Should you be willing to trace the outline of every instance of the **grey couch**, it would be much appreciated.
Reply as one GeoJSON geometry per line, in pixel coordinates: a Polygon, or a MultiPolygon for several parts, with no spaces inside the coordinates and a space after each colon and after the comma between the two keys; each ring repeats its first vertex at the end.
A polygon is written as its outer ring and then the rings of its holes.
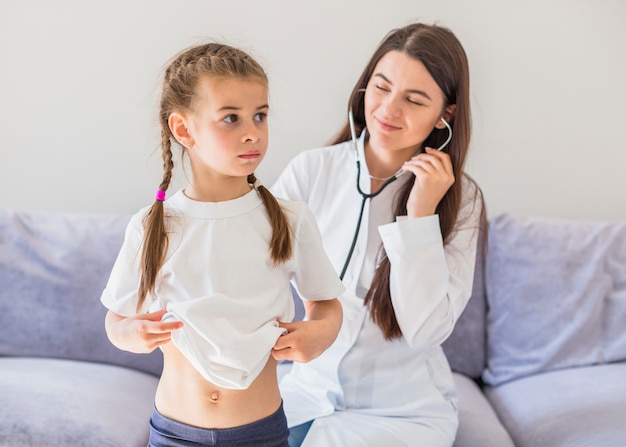
{"type": "MultiPolygon", "coordinates": [[[[626,446],[626,223],[600,223],[517,217],[502,215],[491,218],[487,256],[477,265],[473,297],[445,346],[459,391],[460,426],[455,447],[527,447],[626,446]]],[[[0,446],[146,446],[154,393],[163,361],[159,352],[139,356],[119,351],[109,344],[103,329],[104,309],[98,301],[121,241],[128,216],[72,215],[2,210],[0,214],[0,446]]]]}

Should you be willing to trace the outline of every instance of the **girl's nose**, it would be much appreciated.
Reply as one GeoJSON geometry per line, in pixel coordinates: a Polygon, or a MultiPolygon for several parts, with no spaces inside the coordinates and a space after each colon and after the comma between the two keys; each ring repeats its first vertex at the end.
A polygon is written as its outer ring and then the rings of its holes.
{"type": "Polygon", "coordinates": [[[254,124],[249,124],[244,131],[244,132],[242,136],[242,142],[245,143],[255,143],[259,141],[260,137],[260,132],[254,124]]]}

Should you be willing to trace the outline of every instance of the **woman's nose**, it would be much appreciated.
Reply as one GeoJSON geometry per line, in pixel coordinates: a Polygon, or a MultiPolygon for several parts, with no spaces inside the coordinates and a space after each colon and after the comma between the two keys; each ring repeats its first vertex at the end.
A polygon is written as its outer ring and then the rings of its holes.
{"type": "Polygon", "coordinates": [[[400,100],[394,95],[391,94],[386,96],[383,100],[382,105],[384,111],[386,115],[391,116],[397,116],[401,114],[400,100]]]}

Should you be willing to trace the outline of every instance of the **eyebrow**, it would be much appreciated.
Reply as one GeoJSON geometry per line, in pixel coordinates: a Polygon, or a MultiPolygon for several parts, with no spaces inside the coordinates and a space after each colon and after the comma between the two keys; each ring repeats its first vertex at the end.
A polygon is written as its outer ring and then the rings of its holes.
{"type": "MultiPolygon", "coordinates": [[[[414,93],[424,97],[429,100],[433,100],[431,98],[425,91],[417,89],[410,89],[406,91],[409,93],[414,93]]],[[[384,81],[392,85],[394,84],[386,77],[386,76],[381,73],[377,73],[373,76],[382,78],[384,81]]]]}
{"type": "MultiPolygon", "coordinates": [[[[241,107],[233,106],[224,106],[217,110],[220,111],[237,111],[241,110],[241,107]]],[[[268,104],[264,104],[262,105],[257,107],[256,110],[259,111],[257,110],[269,109],[269,105],[268,104]]]]}

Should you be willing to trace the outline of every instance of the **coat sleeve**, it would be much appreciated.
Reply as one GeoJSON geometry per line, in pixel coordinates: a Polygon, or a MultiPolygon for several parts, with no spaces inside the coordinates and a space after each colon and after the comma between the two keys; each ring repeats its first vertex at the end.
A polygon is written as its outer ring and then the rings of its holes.
{"type": "Polygon", "coordinates": [[[478,238],[483,209],[481,193],[471,181],[465,179],[464,194],[456,225],[446,244],[443,243],[438,215],[421,218],[400,220],[378,228],[391,265],[390,276],[391,298],[397,320],[404,337],[410,346],[421,351],[440,345],[450,334],[456,322],[471,296],[478,238]]]}

